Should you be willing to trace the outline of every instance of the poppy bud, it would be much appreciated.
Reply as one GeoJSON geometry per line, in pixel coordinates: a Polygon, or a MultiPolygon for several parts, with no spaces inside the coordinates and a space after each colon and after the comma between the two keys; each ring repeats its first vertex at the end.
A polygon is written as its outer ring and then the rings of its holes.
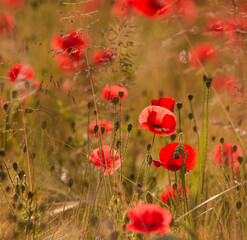
{"type": "Polygon", "coordinates": [[[226,111],[229,112],[230,108],[229,104],[227,107],[226,105],[226,111]]]}
{"type": "Polygon", "coordinates": [[[197,128],[198,127],[194,126],[193,127],[194,132],[197,132],[197,128]]]}
{"type": "Polygon", "coordinates": [[[92,102],[88,102],[88,106],[87,104],[88,108],[89,109],[93,107],[93,106],[92,102]]]}
{"type": "Polygon", "coordinates": [[[152,204],[153,202],[153,198],[150,192],[147,192],[145,196],[146,202],[152,204]]]}
{"type": "Polygon", "coordinates": [[[18,200],[18,195],[16,194],[14,194],[13,199],[15,202],[18,200]]]}
{"type": "Polygon", "coordinates": [[[22,179],[25,174],[25,173],[22,169],[19,173],[18,171],[18,176],[20,180],[22,179]]]}
{"type": "Polygon", "coordinates": [[[41,125],[41,128],[44,130],[47,126],[47,122],[45,121],[43,121],[41,125]]]}
{"type": "Polygon", "coordinates": [[[212,136],[212,141],[215,141],[215,136],[212,136]]]}
{"type": "Polygon", "coordinates": [[[147,151],[151,151],[150,150],[152,146],[153,145],[149,144],[147,146],[147,151]]]}
{"type": "Polygon", "coordinates": [[[71,188],[73,184],[73,179],[71,177],[68,182],[69,189],[70,188],[71,188]]]}
{"type": "Polygon", "coordinates": [[[119,139],[116,144],[117,149],[119,149],[121,145],[121,141],[119,139]]]}
{"type": "Polygon", "coordinates": [[[176,192],[177,188],[177,183],[174,183],[173,186],[173,188],[176,192]]]}
{"type": "Polygon", "coordinates": [[[103,126],[101,126],[101,134],[103,135],[105,132],[105,127],[103,126]]]}
{"type": "Polygon", "coordinates": [[[7,111],[8,109],[8,104],[6,102],[3,106],[4,111],[7,111]]]}
{"type": "Polygon", "coordinates": [[[16,98],[18,95],[18,93],[15,89],[12,93],[12,98],[16,98]]]}
{"type": "Polygon", "coordinates": [[[193,113],[189,113],[188,116],[189,119],[191,120],[193,117],[193,113]]]}
{"type": "Polygon", "coordinates": [[[191,101],[192,101],[193,97],[193,95],[191,94],[188,95],[188,100],[191,101]]]}
{"type": "Polygon", "coordinates": [[[5,151],[2,149],[0,149],[0,156],[3,157],[5,156],[5,151]]]}
{"type": "Polygon", "coordinates": [[[212,82],[210,81],[206,81],[206,83],[205,83],[207,88],[210,88],[212,82]]]}
{"type": "Polygon", "coordinates": [[[240,155],[237,159],[240,164],[243,162],[243,157],[241,156],[240,155]]]}
{"type": "Polygon", "coordinates": [[[20,188],[22,193],[25,191],[25,186],[23,185],[22,184],[20,188]]]}
{"type": "Polygon", "coordinates": [[[127,128],[127,129],[129,133],[132,129],[132,124],[129,124],[127,128]]]}
{"type": "Polygon", "coordinates": [[[94,128],[94,133],[96,134],[97,133],[99,128],[98,125],[95,125],[94,128]]]}
{"type": "Polygon", "coordinates": [[[112,100],[113,103],[116,104],[119,102],[119,97],[113,97],[112,100]]]}
{"type": "Polygon", "coordinates": [[[220,138],[220,143],[223,144],[224,142],[224,138],[220,138]]]}
{"type": "Polygon", "coordinates": [[[150,154],[147,160],[149,166],[151,166],[153,161],[152,156],[150,154]]]}
{"type": "Polygon", "coordinates": [[[242,206],[242,202],[240,201],[239,200],[236,204],[236,208],[239,210],[242,206]]]}
{"type": "Polygon", "coordinates": [[[0,179],[1,181],[5,180],[6,176],[4,172],[1,171],[0,174],[0,179]]]}
{"type": "Polygon", "coordinates": [[[120,122],[118,120],[115,124],[115,131],[117,131],[120,127],[120,122]]]}
{"type": "Polygon", "coordinates": [[[31,199],[31,201],[34,195],[30,190],[28,193],[28,199],[31,199]]]}
{"type": "Polygon", "coordinates": [[[237,150],[237,145],[234,145],[232,148],[233,152],[235,153],[237,150]]]}
{"type": "Polygon", "coordinates": [[[97,111],[95,109],[94,111],[94,115],[96,116],[97,115],[97,111]]]}
{"type": "Polygon", "coordinates": [[[182,103],[178,103],[176,104],[178,109],[180,110],[182,108],[183,104],[182,103]]]}
{"type": "Polygon", "coordinates": [[[172,134],[170,137],[172,142],[173,141],[176,139],[176,134],[172,134]]]}
{"type": "Polygon", "coordinates": [[[122,98],[124,94],[125,93],[121,91],[118,93],[120,98],[122,98]]]}
{"type": "Polygon", "coordinates": [[[175,153],[174,151],[173,158],[175,159],[179,159],[180,158],[180,154],[176,151],[175,153]]]}
{"type": "Polygon", "coordinates": [[[13,167],[15,171],[16,171],[18,167],[17,163],[13,163],[13,167]]]}

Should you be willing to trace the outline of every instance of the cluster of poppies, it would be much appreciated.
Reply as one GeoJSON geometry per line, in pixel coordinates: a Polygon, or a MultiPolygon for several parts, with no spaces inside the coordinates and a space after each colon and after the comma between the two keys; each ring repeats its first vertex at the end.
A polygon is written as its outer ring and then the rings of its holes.
{"type": "MultiPolygon", "coordinates": [[[[51,43],[53,52],[57,60],[60,69],[68,73],[71,73],[75,71],[81,70],[85,64],[85,53],[87,49],[91,44],[91,40],[88,34],[84,32],[75,31],[71,31],[66,34],[62,36],[56,36],[52,39],[51,43]]],[[[103,65],[111,62],[115,54],[114,49],[106,48],[101,50],[94,53],[91,58],[92,62],[97,65],[103,65]]]]}

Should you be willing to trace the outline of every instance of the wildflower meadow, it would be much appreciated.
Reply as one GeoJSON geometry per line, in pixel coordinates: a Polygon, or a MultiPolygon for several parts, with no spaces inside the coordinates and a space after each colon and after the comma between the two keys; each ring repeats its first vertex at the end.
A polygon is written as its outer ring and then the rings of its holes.
{"type": "Polygon", "coordinates": [[[215,240],[247,240],[247,96],[247,0],[0,0],[0,217],[0,240],[215,240]]]}

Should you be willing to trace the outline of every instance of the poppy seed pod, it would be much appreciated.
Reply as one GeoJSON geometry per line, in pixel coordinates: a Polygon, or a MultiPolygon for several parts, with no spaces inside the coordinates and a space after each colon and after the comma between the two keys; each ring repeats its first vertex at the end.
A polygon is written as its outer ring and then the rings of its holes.
{"type": "Polygon", "coordinates": [[[193,97],[193,95],[191,94],[188,95],[188,100],[191,101],[192,101],[193,97]]]}

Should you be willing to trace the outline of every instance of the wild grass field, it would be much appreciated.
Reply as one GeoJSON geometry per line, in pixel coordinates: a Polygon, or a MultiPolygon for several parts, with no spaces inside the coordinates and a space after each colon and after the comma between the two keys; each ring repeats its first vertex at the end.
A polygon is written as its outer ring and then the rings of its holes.
{"type": "Polygon", "coordinates": [[[125,239],[144,240],[247,240],[247,173],[246,156],[247,130],[246,126],[247,0],[52,0],[0,0],[0,217],[0,240],[18,239],[67,240],[121,240],[125,239]]]}

